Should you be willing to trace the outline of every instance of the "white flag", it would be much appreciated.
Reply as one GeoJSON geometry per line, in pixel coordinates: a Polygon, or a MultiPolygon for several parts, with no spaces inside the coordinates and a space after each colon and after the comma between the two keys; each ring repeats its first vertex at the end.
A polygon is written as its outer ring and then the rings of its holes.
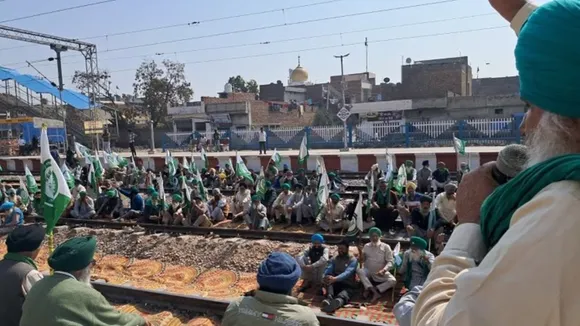
{"type": "Polygon", "coordinates": [[[42,200],[44,208],[43,213],[46,224],[46,233],[51,234],[57,222],[69,204],[72,196],[64,176],[60,168],[50,154],[50,147],[48,139],[46,126],[43,126],[40,139],[41,155],[41,184],[42,200]]]}
{"type": "Polygon", "coordinates": [[[299,164],[304,164],[306,161],[309,155],[308,147],[307,134],[304,134],[300,147],[299,152],[298,161],[299,159],[299,164]]]}
{"type": "Polygon", "coordinates": [[[277,167],[281,162],[281,156],[277,151],[276,147],[271,157],[271,162],[272,160],[277,167]]]}
{"type": "Polygon", "coordinates": [[[363,219],[363,208],[362,210],[363,204],[363,200],[362,193],[359,193],[359,198],[357,204],[355,208],[355,213],[356,223],[356,227],[360,232],[364,232],[363,219]]]}
{"type": "Polygon", "coordinates": [[[458,138],[453,135],[454,147],[455,151],[459,154],[464,155],[465,153],[466,142],[465,141],[458,138]]]}

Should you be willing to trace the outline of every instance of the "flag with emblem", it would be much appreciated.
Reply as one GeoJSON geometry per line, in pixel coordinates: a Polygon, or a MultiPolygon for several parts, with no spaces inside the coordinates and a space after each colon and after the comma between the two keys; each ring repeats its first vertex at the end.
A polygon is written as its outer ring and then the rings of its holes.
{"type": "Polygon", "coordinates": [[[407,180],[406,176],[407,176],[406,172],[406,168],[405,164],[402,164],[399,169],[397,174],[397,178],[395,182],[394,183],[394,187],[397,191],[399,194],[403,194],[405,191],[405,187],[407,180]]]}
{"type": "Polygon", "coordinates": [[[307,134],[305,133],[302,140],[299,150],[299,157],[298,155],[299,164],[304,164],[306,161],[309,155],[308,146],[307,134]]]}
{"type": "Polygon", "coordinates": [[[236,176],[243,177],[241,178],[246,179],[252,182],[254,182],[251,172],[249,171],[240,155],[236,152],[236,176]]]}
{"type": "Polygon", "coordinates": [[[262,166],[261,169],[258,179],[257,185],[257,189],[256,193],[260,196],[261,199],[264,199],[264,197],[267,191],[265,174],[264,169],[262,166]]]}
{"type": "Polygon", "coordinates": [[[158,186],[159,191],[158,192],[159,198],[161,202],[161,206],[163,211],[165,211],[165,206],[166,208],[165,202],[165,198],[164,181],[162,177],[162,176],[161,172],[157,178],[156,178],[158,186]]]}
{"type": "Polygon", "coordinates": [[[207,201],[207,193],[205,188],[203,184],[203,180],[202,179],[199,171],[197,171],[197,177],[199,190],[200,196],[204,201],[207,201]]]}
{"type": "Polygon", "coordinates": [[[75,151],[78,157],[81,158],[85,158],[85,159],[91,156],[91,150],[89,149],[85,146],[77,142],[75,142],[75,151]]]}
{"type": "Polygon", "coordinates": [[[204,148],[202,148],[201,151],[201,159],[204,163],[204,167],[207,169],[209,168],[209,164],[207,156],[204,148]]]}
{"type": "Polygon", "coordinates": [[[74,176],[66,164],[67,163],[63,163],[61,166],[61,170],[69,188],[70,189],[74,188],[75,184],[74,176]]]}
{"type": "Polygon", "coordinates": [[[21,199],[21,201],[24,206],[28,206],[30,202],[30,197],[29,193],[26,188],[26,186],[23,179],[20,176],[19,185],[19,195],[21,199]]]}
{"type": "Polygon", "coordinates": [[[462,155],[466,154],[465,153],[466,142],[465,141],[458,138],[457,138],[454,133],[453,138],[455,152],[462,155]]]}
{"type": "Polygon", "coordinates": [[[27,190],[28,188],[29,193],[35,193],[39,190],[38,187],[38,186],[34,177],[26,164],[25,165],[25,170],[26,186],[27,190]]]}
{"type": "Polygon", "coordinates": [[[357,235],[362,232],[363,232],[364,228],[363,219],[363,202],[362,193],[359,193],[359,197],[355,209],[354,214],[352,218],[347,232],[345,237],[353,237],[357,235]]]}
{"type": "Polygon", "coordinates": [[[276,148],[275,148],[273,153],[271,157],[271,161],[275,163],[276,166],[280,166],[278,165],[280,164],[282,159],[280,154],[278,153],[276,148]]]}
{"type": "Polygon", "coordinates": [[[319,213],[323,206],[327,204],[329,198],[330,192],[329,188],[330,182],[324,163],[324,159],[321,157],[317,159],[317,169],[319,169],[320,177],[318,185],[317,194],[317,214],[319,213]]]}
{"type": "Polygon", "coordinates": [[[193,154],[192,154],[190,162],[190,166],[189,167],[190,173],[196,174],[195,173],[197,172],[197,168],[193,154]]]}
{"type": "Polygon", "coordinates": [[[90,165],[88,175],[88,180],[95,194],[101,194],[101,190],[99,186],[98,188],[98,181],[99,177],[97,175],[95,164],[93,161],[90,165]]]}
{"type": "Polygon", "coordinates": [[[42,201],[44,209],[43,213],[46,224],[46,233],[52,236],[52,232],[57,222],[69,204],[72,196],[60,168],[50,154],[50,147],[48,139],[46,126],[44,125],[41,132],[40,142],[41,152],[41,185],[42,201]]]}
{"type": "Polygon", "coordinates": [[[100,160],[98,156],[95,156],[90,158],[91,164],[92,165],[94,169],[94,173],[97,179],[98,179],[102,178],[104,171],[103,167],[100,160]]]}

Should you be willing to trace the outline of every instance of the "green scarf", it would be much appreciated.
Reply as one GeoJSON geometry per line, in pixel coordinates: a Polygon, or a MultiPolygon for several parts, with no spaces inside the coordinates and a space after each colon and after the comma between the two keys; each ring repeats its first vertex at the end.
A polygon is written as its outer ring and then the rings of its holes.
{"type": "MultiPolygon", "coordinates": [[[[407,264],[405,274],[404,283],[405,287],[409,290],[411,290],[410,285],[412,277],[412,263],[413,263],[409,257],[407,264]]],[[[430,269],[428,265],[424,263],[422,259],[418,260],[420,261],[414,261],[423,269],[424,275],[428,275],[430,271],[430,269]]],[[[422,251],[422,255],[423,257],[426,253],[423,249],[422,251]]]]}
{"type": "Polygon", "coordinates": [[[544,162],[539,163],[523,171],[507,183],[497,188],[484,202],[481,209],[481,228],[484,240],[490,250],[500,239],[509,227],[512,216],[516,210],[527,203],[543,189],[549,185],[556,182],[568,180],[573,181],[580,181],[580,154],[567,154],[550,159],[544,162]]]}
{"type": "Polygon", "coordinates": [[[4,257],[5,260],[10,260],[14,261],[21,262],[31,265],[36,270],[38,270],[37,266],[35,262],[32,258],[16,253],[13,253],[9,252],[4,257]]]}

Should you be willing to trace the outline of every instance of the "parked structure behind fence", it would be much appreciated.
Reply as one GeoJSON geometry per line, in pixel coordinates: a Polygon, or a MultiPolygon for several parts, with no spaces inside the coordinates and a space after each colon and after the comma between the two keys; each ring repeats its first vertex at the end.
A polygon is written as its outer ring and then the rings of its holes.
{"type": "MultiPolygon", "coordinates": [[[[388,122],[377,124],[348,125],[346,131],[347,143],[350,148],[422,147],[452,146],[453,135],[467,142],[467,146],[490,145],[502,145],[521,142],[519,128],[522,120],[519,116],[514,118],[496,119],[451,120],[446,121],[388,122]]],[[[345,130],[343,126],[320,126],[316,127],[267,129],[267,148],[290,149],[298,149],[304,135],[308,135],[309,147],[315,149],[338,149],[343,147],[345,130]]],[[[229,150],[258,150],[258,130],[221,130],[222,142],[229,143],[229,150]]],[[[204,134],[208,140],[212,140],[213,132],[193,133],[167,133],[163,145],[164,149],[189,149],[204,134]]]]}

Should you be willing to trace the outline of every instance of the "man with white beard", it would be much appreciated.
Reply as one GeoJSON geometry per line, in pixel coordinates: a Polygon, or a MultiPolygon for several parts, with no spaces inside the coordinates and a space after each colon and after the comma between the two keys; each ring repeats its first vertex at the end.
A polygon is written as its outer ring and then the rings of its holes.
{"type": "Polygon", "coordinates": [[[96,248],[96,239],[92,237],[78,237],[70,239],[58,246],[48,260],[49,266],[54,270],[54,274],[43,279],[35,284],[26,297],[22,310],[22,317],[20,321],[20,326],[36,326],[87,325],[102,326],[109,325],[140,326],[149,325],[143,318],[135,314],[121,313],[112,306],[108,302],[98,291],[94,290],[90,284],[91,270],[95,262],[94,255],[96,248]]]}
{"type": "Polygon", "coordinates": [[[433,254],[426,250],[427,248],[427,243],[423,238],[417,237],[411,237],[410,242],[410,249],[404,252],[402,264],[398,271],[400,274],[404,276],[404,284],[406,289],[410,290],[417,286],[421,286],[426,280],[433,262],[435,258],[433,254]]]}
{"type": "Polygon", "coordinates": [[[457,193],[457,216],[459,222],[441,255],[436,258],[426,282],[413,310],[412,326],[534,325],[551,326],[577,326],[580,319],[580,284],[577,280],[580,270],[580,262],[577,258],[577,251],[580,246],[580,220],[578,214],[580,199],[580,106],[578,71],[580,67],[580,0],[554,0],[537,7],[524,0],[490,0],[493,7],[510,22],[518,37],[515,53],[516,65],[519,72],[521,98],[531,107],[526,114],[524,130],[530,158],[526,169],[500,187],[491,172],[496,162],[490,162],[464,176],[457,193]]]}

